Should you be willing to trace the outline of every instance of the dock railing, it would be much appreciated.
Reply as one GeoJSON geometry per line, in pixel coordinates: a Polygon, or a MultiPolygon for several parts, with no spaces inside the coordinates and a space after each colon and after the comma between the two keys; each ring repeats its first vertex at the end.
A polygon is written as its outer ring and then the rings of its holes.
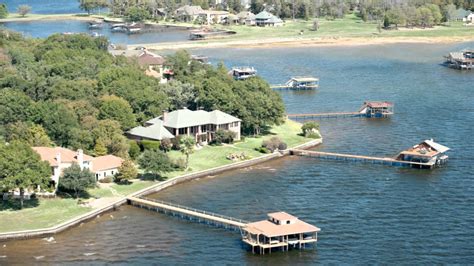
{"type": "Polygon", "coordinates": [[[172,207],[181,209],[193,212],[210,216],[235,222],[245,224],[251,223],[250,222],[242,219],[239,219],[228,216],[222,215],[215,213],[197,209],[195,208],[189,207],[182,205],[174,203],[164,201],[156,199],[146,198],[148,197],[145,197],[141,196],[137,198],[147,201],[158,203],[163,205],[167,205],[172,207]]]}

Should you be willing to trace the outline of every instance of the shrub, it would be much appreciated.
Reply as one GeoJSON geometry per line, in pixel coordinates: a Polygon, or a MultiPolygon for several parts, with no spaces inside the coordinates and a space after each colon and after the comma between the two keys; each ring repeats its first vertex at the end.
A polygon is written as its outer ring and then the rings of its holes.
{"type": "Polygon", "coordinates": [[[232,131],[220,129],[216,131],[213,143],[219,145],[223,143],[227,143],[229,144],[233,143],[236,136],[236,133],[232,131]]]}
{"type": "Polygon", "coordinates": [[[319,124],[315,122],[307,122],[303,124],[302,127],[301,126],[303,136],[308,137],[311,133],[315,133],[319,128],[319,124]]]}
{"type": "Polygon", "coordinates": [[[320,136],[317,132],[312,132],[310,133],[305,137],[310,138],[316,139],[320,138],[320,136]]]}
{"type": "Polygon", "coordinates": [[[112,177],[108,176],[107,177],[103,177],[105,178],[99,180],[100,183],[111,183],[113,181],[112,177]]]}
{"type": "Polygon", "coordinates": [[[178,152],[181,148],[180,145],[180,141],[181,137],[179,136],[174,137],[176,138],[171,139],[172,147],[173,150],[178,150],[178,152]]]}
{"type": "Polygon", "coordinates": [[[267,148],[263,147],[259,147],[255,148],[255,150],[261,153],[270,153],[270,152],[267,148]]]}
{"type": "Polygon", "coordinates": [[[186,167],[186,162],[185,158],[183,158],[181,157],[177,159],[172,161],[173,166],[177,169],[180,170],[184,170],[186,167]]]}
{"type": "Polygon", "coordinates": [[[164,152],[168,152],[173,148],[173,144],[171,140],[168,138],[164,138],[166,139],[162,139],[160,147],[160,149],[164,151],[164,152]]]}
{"type": "Polygon", "coordinates": [[[135,140],[130,140],[129,143],[129,152],[128,150],[129,156],[133,159],[139,158],[138,157],[140,153],[140,147],[135,140]]]}
{"type": "Polygon", "coordinates": [[[287,148],[287,144],[283,142],[281,142],[278,147],[278,150],[286,150],[287,148]]]}
{"type": "Polygon", "coordinates": [[[141,143],[142,149],[145,150],[156,150],[160,148],[160,141],[150,140],[142,140],[141,143]]]}
{"type": "Polygon", "coordinates": [[[271,152],[273,152],[281,148],[279,147],[286,149],[287,146],[280,138],[276,137],[272,137],[271,139],[264,141],[263,140],[262,146],[271,152]]]}

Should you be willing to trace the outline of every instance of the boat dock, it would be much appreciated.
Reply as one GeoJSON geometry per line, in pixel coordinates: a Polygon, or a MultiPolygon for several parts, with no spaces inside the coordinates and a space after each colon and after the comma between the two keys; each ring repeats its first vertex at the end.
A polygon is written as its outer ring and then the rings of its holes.
{"type": "Polygon", "coordinates": [[[298,114],[287,114],[288,119],[301,120],[311,120],[327,118],[337,118],[358,117],[366,117],[365,114],[362,114],[358,112],[340,112],[336,113],[318,113],[298,114]]]}
{"type": "Polygon", "coordinates": [[[171,215],[180,217],[184,219],[214,226],[231,230],[240,231],[240,229],[250,222],[243,220],[221,215],[214,213],[200,210],[168,202],[166,202],[154,199],[139,197],[128,197],[127,202],[131,205],[171,215]]]}
{"type": "Polygon", "coordinates": [[[150,210],[167,214],[187,220],[240,232],[243,243],[250,247],[253,253],[257,252],[261,254],[269,253],[273,250],[279,250],[286,251],[290,248],[296,248],[303,249],[308,245],[315,247],[317,240],[317,233],[321,230],[318,227],[308,224],[285,212],[268,213],[268,219],[251,223],[247,221],[217,214],[159,200],[141,197],[134,197],[132,196],[127,198],[127,202],[131,205],[150,210]]]}
{"type": "Polygon", "coordinates": [[[378,118],[384,118],[389,117],[394,114],[394,104],[390,102],[384,101],[366,101],[362,106],[357,112],[343,112],[321,113],[295,114],[287,114],[288,119],[301,120],[311,120],[327,118],[340,118],[355,117],[378,118]]]}
{"type": "Polygon", "coordinates": [[[397,160],[392,158],[382,157],[377,157],[358,155],[345,154],[328,152],[314,151],[303,150],[295,149],[291,149],[290,152],[291,155],[310,157],[323,159],[336,160],[359,162],[369,163],[403,167],[410,167],[422,169],[430,169],[434,167],[436,163],[429,162],[425,163],[421,162],[405,161],[397,160]]]}
{"type": "Polygon", "coordinates": [[[319,80],[318,78],[303,76],[299,76],[297,77],[293,77],[284,84],[277,84],[269,86],[273,89],[283,89],[302,90],[308,90],[315,89],[319,87],[319,80]]]}

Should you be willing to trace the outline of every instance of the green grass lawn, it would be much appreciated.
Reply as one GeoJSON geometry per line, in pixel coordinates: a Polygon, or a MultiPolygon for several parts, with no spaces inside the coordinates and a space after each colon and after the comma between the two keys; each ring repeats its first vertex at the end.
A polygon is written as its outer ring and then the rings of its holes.
{"type": "MultiPolygon", "coordinates": [[[[243,153],[250,158],[255,158],[264,155],[254,149],[261,146],[262,142],[274,136],[278,136],[283,141],[287,144],[289,148],[313,140],[299,135],[301,132],[301,124],[288,119],[284,124],[272,127],[266,135],[259,137],[247,137],[242,141],[232,145],[212,146],[205,146],[190,155],[189,164],[189,168],[187,172],[182,171],[178,171],[166,174],[168,178],[178,176],[187,173],[195,172],[228,164],[233,163],[234,162],[226,158],[228,154],[239,154],[243,153]]],[[[169,156],[173,159],[184,158],[184,155],[177,151],[170,151],[169,156]]]]}
{"type": "Polygon", "coordinates": [[[42,199],[29,201],[25,201],[25,207],[21,210],[11,210],[12,206],[17,205],[17,203],[6,202],[0,203],[0,232],[4,232],[35,229],[50,227],[59,224],[77,216],[84,214],[91,210],[91,208],[83,207],[79,206],[76,200],[72,199],[55,198],[53,199],[42,199]]]}

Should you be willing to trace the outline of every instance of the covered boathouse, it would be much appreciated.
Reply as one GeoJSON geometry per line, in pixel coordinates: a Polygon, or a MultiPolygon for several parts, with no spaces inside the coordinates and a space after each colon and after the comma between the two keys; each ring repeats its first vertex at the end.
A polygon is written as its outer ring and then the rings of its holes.
{"type": "Polygon", "coordinates": [[[419,163],[423,163],[424,165],[420,165],[421,168],[432,168],[438,165],[441,165],[446,163],[449,157],[443,153],[448,152],[449,148],[433,141],[433,139],[429,139],[431,140],[426,140],[421,143],[414,146],[402,152],[397,156],[396,160],[401,161],[406,161],[419,163]]]}
{"type": "Polygon", "coordinates": [[[386,117],[390,116],[394,114],[394,104],[390,102],[384,101],[366,101],[362,106],[359,111],[360,114],[365,114],[366,117],[373,117],[377,118],[386,117]]]}
{"type": "Polygon", "coordinates": [[[296,217],[284,212],[268,213],[268,220],[264,220],[247,224],[246,226],[242,228],[242,241],[250,246],[253,253],[258,252],[261,254],[265,254],[266,249],[270,254],[273,248],[284,250],[284,251],[290,248],[305,248],[305,244],[316,244],[317,240],[317,234],[321,229],[300,220],[296,217]]]}
{"type": "Polygon", "coordinates": [[[449,67],[456,69],[465,70],[469,70],[474,69],[474,50],[464,50],[466,51],[456,52],[452,52],[447,55],[449,56],[445,56],[446,60],[445,64],[449,67]]]}

